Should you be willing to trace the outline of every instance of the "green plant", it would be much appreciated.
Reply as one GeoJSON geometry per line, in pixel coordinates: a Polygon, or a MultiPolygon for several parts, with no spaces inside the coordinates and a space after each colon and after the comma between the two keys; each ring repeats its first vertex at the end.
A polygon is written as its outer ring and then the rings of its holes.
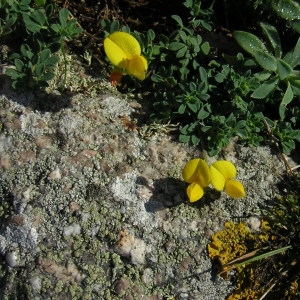
{"type": "Polygon", "coordinates": [[[199,145],[208,151],[209,155],[214,155],[230,142],[232,138],[237,137],[240,143],[257,146],[266,141],[266,136],[270,136],[269,141],[275,141],[281,146],[283,153],[288,153],[296,147],[296,142],[300,140],[300,131],[296,129],[299,124],[297,100],[299,92],[299,58],[300,41],[296,42],[296,47],[283,56],[279,37],[275,27],[262,22],[261,27],[266,36],[266,45],[255,36],[251,35],[254,44],[250,46],[249,34],[239,31],[235,31],[235,37],[240,36],[245,40],[246,47],[256,54],[250,59],[239,53],[230,56],[212,48],[209,41],[204,38],[213,26],[211,19],[213,15],[211,7],[203,9],[200,1],[184,1],[184,6],[189,12],[189,16],[185,18],[173,14],[175,30],[168,33],[155,33],[151,28],[145,33],[133,32],[126,26],[121,27],[117,21],[109,22],[103,20],[103,27],[107,36],[110,32],[120,29],[133,35],[141,43],[142,52],[149,64],[148,73],[142,85],[138,82],[131,82],[129,86],[132,90],[147,91],[152,105],[151,121],[155,123],[170,123],[179,124],[179,141],[184,142],[190,142],[195,145],[199,145]],[[267,69],[261,70],[262,66],[267,69]]]}
{"type": "Polygon", "coordinates": [[[250,33],[241,31],[236,31],[232,34],[242,48],[253,56],[258,65],[263,68],[263,71],[256,73],[255,75],[262,84],[252,93],[251,97],[257,99],[267,99],[273,92],[282,93],[282,99],[279,105],[279,115],[282,120],[286,118],[286,109],[288,104],[292,102],[295,96],[300,96],[300,71],[296,69],[300,63],[300,37],[298,40],[295,47],[282,58],[282,49],[279,35],[275,27],[261,21],[260,25],[267,40],[266,45],[254,35],[250,33]]]}
{"type": "Polygon", "coordinates": [[[58,11],[55,5],[51,3],[45,5],[45,0],[35,0],[33,5],[31,0],[23,0],[19,1],[11,0],[1,1],[0,10],[0,36],[1,42],[9,44],[12,48],[12,53],[8,59],[15,67],[7,69],[6,73],[12,80],[12,85],[14,88],[33,89],[47,86],[47,81],[54,79],[56,67],[60,57],[56,53],[61,49],[63,54],[65,66],[64,74],[66,78],[66,62],[64,44],[65,40],[70,40],[80,34],[81,29],[77,27],[75,19],[69,19],[70,15],[67,9],[63,8],[58,11]]]}

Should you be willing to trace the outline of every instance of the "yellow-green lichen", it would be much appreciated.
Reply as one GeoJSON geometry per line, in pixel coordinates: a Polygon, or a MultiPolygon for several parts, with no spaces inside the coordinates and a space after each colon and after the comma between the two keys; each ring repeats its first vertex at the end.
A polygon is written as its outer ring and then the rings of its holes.
{"type": "MultiPolygon", "coordinates": [[[[236,224],[231,221],[225,223],[225,229],[222,230],[216,233],[212,236],[212,240],[208,245],[208,250],[209,256],[213,261],[217,261],[222,270],[221,275],[226,278],[228,277],[227,271],[231,268],[226,268],[226,264],[234,259],[238,258],[256,249],[271,238],[267,230],[268,226],[266,222],[262,222],[263,228],[266,230],[260,232],[259,234],[251,232],[249,228],[242,222],[236,224]]],[[[257,295],[260,294],[260,289],[256,285],[253,269],[255,264],[243,265],[236,268],[237,272],[236,281],[236,290],[227,298],[231,300],[238,299],[257,299],[257,295]]]]}

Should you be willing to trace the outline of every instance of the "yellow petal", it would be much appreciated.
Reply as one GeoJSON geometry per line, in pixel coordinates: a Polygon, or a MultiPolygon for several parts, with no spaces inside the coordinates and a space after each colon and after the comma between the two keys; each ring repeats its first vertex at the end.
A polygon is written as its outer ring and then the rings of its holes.
{"type": "Polygon", "coordinates": [[[197,181],[198,177],[198,171],[197,167],[200,160],[199,158],[194,158],[196,159],[191,159],[185,166],[182,172],[182,176],[185,182],[191,183],[197,181]]]}
{"type": "Polygon", "coordinates": [[[245,191],[243,185],[239,181],[235,180],[227,180],[225,184],[225,191],[230,197],[235,198],[241,198],[245,197],[245,191]]]}
{"type": "Polygon", "coordinates": [[[218,170],[225,178],[226,180],[228,179],[232,179],[236,177],[236,169],[234,165],[230,162],[225,160],[221,160],[212,164],[212,166],[218,170]]]}
{"type": "Polygon", "coordinates": [[[210,168],[210,177],[211,183],[216,190],[220,191],[224,189],[225,184],[226,180],[225,178],[219,170],[214,167],[214,165],[211,165],[210,168]]]}
{"type": "Polygon", "coordinates": [[[146,75],[146,72],[148,67],[146,59],[143,56],[139,55],[133,55],[129,63],[128,69],[128,73],[134,76],[140,80],[144,80],[146,75]]]}
{"type": "Polygon", "coordinates": [[[197,183],[193,182],[187,188],[187,193],[190,202],[194,202],[202,198],[204,191],[202,187],[197,183]]]}
{"type": "Polygon", "coordinates": [[[127,33],[123,32],[114,32],[104,39],[104,49],[106,54],[108,58],[112,63],[114,65],[120,68],[128,68],[129,60],[135,55],[141,55],[141,50],[140,46],[138,42],[134,37],[127,33]]]}
{"type": "Polygon", "coordinates": [[[209,185],[210,181],[210,174],[209,167],[206,162],[202,159],[200,159],[198,163],[198,168],[197,166],[198,172],[198,182],[202,185],[200,186],[205,187],[209,185]]]}

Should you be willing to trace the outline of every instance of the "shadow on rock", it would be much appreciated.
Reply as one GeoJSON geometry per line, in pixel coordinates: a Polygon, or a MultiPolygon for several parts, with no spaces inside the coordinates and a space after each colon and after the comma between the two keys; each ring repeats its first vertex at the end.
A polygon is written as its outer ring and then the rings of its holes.
{"type": "Polygon", "coordinates": [[[185,194],[185,190],[186,184],[181,180],[169,177],[161,179],[154,180],[153,185],[150,185],[145,178],[140,176],[137,180],[137,184],[147,187],[151,191],[152,195],[147,203],[145,203],[145,208],[147,212],[154,213],[169,207],[173,207],[179,205],[184,202],[186,198],[185,194]]]}

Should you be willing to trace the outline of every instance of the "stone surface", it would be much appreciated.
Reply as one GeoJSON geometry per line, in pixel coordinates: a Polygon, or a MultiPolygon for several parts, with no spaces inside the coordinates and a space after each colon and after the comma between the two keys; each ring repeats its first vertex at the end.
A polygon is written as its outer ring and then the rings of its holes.
{"type": "Polygon", "coordinates": [[[145,138],[146,124],[139,127],[128,125],[143,108],[136,99],[129,99],[103,84],[101,93],[37,96],[30,94],[19,94],[3,88],[0,98],[1,131],[0,136],[0,204],[1,208],[0,253],[2,257],[0,272],[6,290],[17,297],[31,299],[165,299],[172,296],[179,299],[223,300],[233,288],[233,284],[214,275],[206,251],[206,246],[211,235],[222,228],[225,221],[232,220],[237,221],[249,219],[249,224],[256,229],[262,206],[276,194],[276,183],[285,169],[284,163],[267,147],[243,148],[234,143],[217,157],[207,158],[210,163],[221,158],[230,160],[236,164],[239,178],[245,186],[247,196],[243,199],[231,199],[224,193],[217,193],[209,188],[203,199],[193,204],[188,202],[185,192],[186,185],[181,178],[181,171],[187,160],[199,156],[199,150],[177,142],[172,136],[155,129],[145,138]]]}

